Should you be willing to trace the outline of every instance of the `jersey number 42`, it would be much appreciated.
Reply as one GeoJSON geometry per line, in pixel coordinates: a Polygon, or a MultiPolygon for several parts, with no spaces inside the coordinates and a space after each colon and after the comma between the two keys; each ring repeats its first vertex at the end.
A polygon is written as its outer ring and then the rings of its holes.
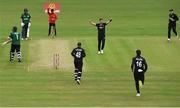
{"type": "Polygon", "coordinates": [[[77,58],[81,58],[81,52],[77,52],[76,55],[77,58]]]}

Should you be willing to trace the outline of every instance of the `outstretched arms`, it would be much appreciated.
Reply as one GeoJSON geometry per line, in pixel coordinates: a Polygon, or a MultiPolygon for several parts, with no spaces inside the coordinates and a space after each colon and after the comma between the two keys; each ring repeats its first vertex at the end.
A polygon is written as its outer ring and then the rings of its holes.
{"type": "MultiPolygon", "coordinates": [[[[50,14],[51,13],[51,9],[49,8],[45,10],[45,14],[46,13],[50,14]]],[[[60,13],[60,10],[54,10],[54,13],[60,13]]]]}
{"type": "Polygon", "coordinates": [[[110,18],[106,23],[108,25],[111,21],[112,23],[112,18],[110,18]]]}
{"type": "Polygon", "coordinates": [[[94,26],[96,26],[96,23],[92,21],[89,21],[90,24],[94,26]]]}
{"type": "MultiPolygon", "coordinates": [[[[105,22],[107,26],[111,21],[112,23],[112,18],[110,18],[107,22],[105,22]]],[[[96,23],[90,20],[89,23],[94,26],[96,26],[96,23]]]]}

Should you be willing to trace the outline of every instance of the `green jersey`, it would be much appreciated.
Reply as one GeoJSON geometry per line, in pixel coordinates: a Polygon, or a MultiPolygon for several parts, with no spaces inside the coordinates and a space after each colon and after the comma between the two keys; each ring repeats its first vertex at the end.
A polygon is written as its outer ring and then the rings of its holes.
{"type": "Polygon", "coordinates": [[[26,24],[30,23],[30,19],[31,17],[29,13],[25,14],[27,13],[23,13],[21,16],[22,21],[25,25],[26,24]]]}
{"type": "Polygon", "coordinates": [[[11,38],[13,46],[14,45],[20,45],[20,42],[21,38],[20,33],[16,32],[11,32],[9,38],[11,38]]]}

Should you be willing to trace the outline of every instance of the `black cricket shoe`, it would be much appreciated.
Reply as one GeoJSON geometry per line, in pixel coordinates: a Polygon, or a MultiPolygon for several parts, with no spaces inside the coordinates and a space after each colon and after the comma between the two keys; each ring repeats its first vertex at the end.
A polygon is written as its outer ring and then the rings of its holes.
{"type": "Polygon", "coordinates": [[[18,62],[22,62],[21,59],[18,59],[18,62]]]}

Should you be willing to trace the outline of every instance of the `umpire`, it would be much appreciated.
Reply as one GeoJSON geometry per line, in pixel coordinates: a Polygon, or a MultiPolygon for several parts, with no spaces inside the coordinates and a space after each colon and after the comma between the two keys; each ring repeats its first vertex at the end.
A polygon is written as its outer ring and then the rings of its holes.
{"type": "Polygon", "coordinates": [[[171,30],[173,30],[173,31],[177,37],[178,39],[178,35],[176,29],[176,21],[180,20],[179,19],[177,15],[175,14],[173,9],[171,9],[169,10],[170,14],[169,12],[169,18],[168,31],[168,41],[171,41],[171,30]]]}
{"type": "Polygon", "coordinates": [[[145,76],[144,75],[147,70],[148,66],[146,62],[145,58],[141,57],[141,51],[140,50],[136,50],[136,55],[132,60],[131,68],[133,73],[134,73],[134,77],[136,88],[137,93],[136,96],[140,96],[141,94],[140,95],[139,85],[141,88],[143,84],[144,85],[145,76]]]}
{"type": "Polygon", "coordinates": [[[28,12],[28,9],[26,8],[25,7],[24,12],[21,16],[21,20],[22,32],[22,40],[26,39],[27,40],[29,36],[26,35],[29,35],[28,27],[29,28],[31,24],[30,22],[31,16],[28,12]]]}
{"type": "Polygon", "coordinates": [[[81,84],[80,83],[82,72],[83,63],[83,59],[86,55],[85,52],[83,48],[81,48],[81,44],[79,41],[77,44],[77,47],[73,49],[73,52],[72,50],[71,54],[74,58],[74,60],[75,72],[74,70],[75,74],[74,72],[75,79],[77,83],[77,84],[81,84]]]}

